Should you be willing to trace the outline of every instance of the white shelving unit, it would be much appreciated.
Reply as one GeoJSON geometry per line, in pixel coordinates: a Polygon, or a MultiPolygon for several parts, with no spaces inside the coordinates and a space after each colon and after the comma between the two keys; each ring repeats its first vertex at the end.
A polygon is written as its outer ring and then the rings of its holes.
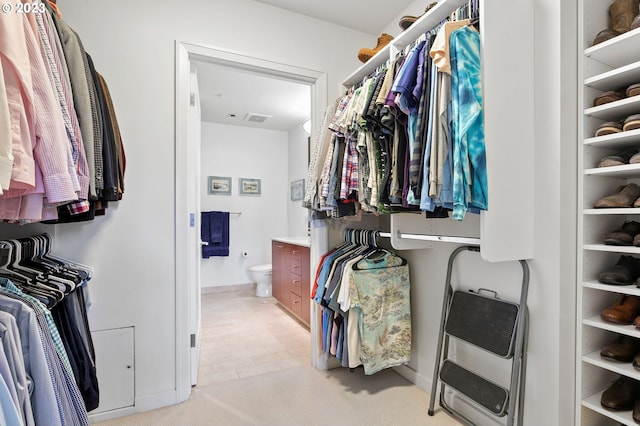
{"type": "MultiPolygon", "coordinates": [[[[534,130],[533,56],[534,37],[533,26],[533,3],[527,0],[512,0],[507,8],[500,2],[480,0],[480,14],[483,95],[489,200],[489,210],[481,214],[479,220],[468,215],[462,225],[450,219],[446,225],[440,220],[428,221],[422,217],[422,225],[416,225],[416,214],[393,214],[391,220],[393,246],[400,249],[430,248],[443,242],[479,242],[483,259],[494,262],[534,258],[535,214],[534,196],[534,130]],[[421,240],[397,237],[403,234],[428,234],[428,238],[421,240]]],[[[373,57],[344,80],[343,85],[346,89],[359,82],[449,15],[458,7],[467,4],[467,0],[441,0],[410,27],[395,38],[373,57]]]]}
{"type": "Polygon", "coordinates": [[[598,199],[614,193],[618,186],[633,182],[640,183],[640,165],[626,165],[603,168],[596,167],[600,159],[628,147],[640,147],[640,131],[634,130],[594,138],[596,129],[605,121],[623,121],[628,115],[640,113],[640,96],[624,99],[595,107],[592,100],[607,90],[617,90],[640,81],[640,29],[633,30],[598,45],[591,46],[596,34],[608,25],[608,8],[612,1],[592,0],[580,0],[579,5],[579,72],[579,103],[581,110],[579,117],[579,167],[578,188],[579,200],[578,235],[577,307],[576,412],[577,424],[588,426],[615,425],[635,425],[631,411],[612,411],[600,404],[602,392],[621,375],[640,380],[640,372],[629,363],[613,362],[600,356],[600,349],[620,334],[640,338],[640,332],[632,325],[619,325],[601,320],[600,312],[612,304],[623,294],[640,296],[640,289],[634,285],[616,286],[598,283],[600,273],[612,267],[623,254],[640,258],[640,247],[607,246],[602,243],[604,235],[620,227],[626,221],[640,221],[640,208],[596,209],[592,207],[598,199]]]}

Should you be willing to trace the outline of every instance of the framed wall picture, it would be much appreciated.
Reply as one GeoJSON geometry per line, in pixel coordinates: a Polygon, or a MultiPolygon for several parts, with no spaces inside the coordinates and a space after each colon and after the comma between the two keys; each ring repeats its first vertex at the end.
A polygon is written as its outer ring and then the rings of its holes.
{"type": "Polygon", "coordinates": [[[254,178],[239,178],[239,195],[256,196],[261,196],[261,180],[254,178]]]}
{"type": "Polygon", "coordinates": [[[299,180],[293,181],[290,186],[290,191],[291,201],[295,201],[302,200],[304,197],[305,182],[303,178],[299,180]]]}
{"type": "Polygon", "coordinates": [[[208,176],[208,194],[213,195],[231,195],[232,187],[232,181],[231,177],[213,176],[208,176]]]}

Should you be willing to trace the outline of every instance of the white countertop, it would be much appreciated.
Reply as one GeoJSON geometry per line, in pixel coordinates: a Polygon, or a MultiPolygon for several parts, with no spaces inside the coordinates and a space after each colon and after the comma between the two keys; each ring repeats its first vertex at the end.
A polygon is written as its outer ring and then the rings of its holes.
{"type": "Polygon", "coordinates": [[[285,243],[297,245],[306,247],[310,247],[310,238],[308,237],[274,237],[273,240],[285,243]]]}

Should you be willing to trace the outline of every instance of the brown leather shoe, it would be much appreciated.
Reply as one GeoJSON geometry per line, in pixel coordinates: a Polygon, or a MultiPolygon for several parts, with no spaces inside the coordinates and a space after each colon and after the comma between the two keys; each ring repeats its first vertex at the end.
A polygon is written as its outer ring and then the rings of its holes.
{"type": "Polygon", "coordinates": [[[626,221],[620,228],[613,231],[609,233],[605,236],[603,241],[605,245],[626,246],[629,246],[633,244],[635,236],[640,234],[640,223],[633,221],[626,221]]]}
{"type": "Polygon", "coordinates": [[[633,183],[632,183],[618,187],[615,193],[600,199],[594,203],[594,208],[622,208],[631,207],[636,199],[640,197],[640,186],[633,183]]]}
{"type": "Polygon", "coordinates": [[[386,33],[382,33],[378,38],[376,47],[372,49],[370,48],[361,48],[358,53],[358,58],[361,62],[365,63],[379,51],[389,43],[394,37],[386,33]]]}
{"type": "Polygon", "coordinates": [[[625,376],[620,376],[617,380],[604,391],[601,397],[601,405],[612,410],[630,410],[634,408],[634,404],[640,394],[640,382],[625,376]]]}
{"type": "Polygon", "coordinates": [[[633,420],[637,423],[640,423],[640,399],[638,399],[634,404],[632,415],[633,420]]]}
{"type": "Polygon", "coordinates": [[[601,318],[605,321],[620,324],[628,325],[633,323],[640,313],[640,300],[637,296],[629,295],[622,295],[617,302],[601,311],[601,318]]]}
{"type": "MultiPolygon", "coordinates": [[[[640,341],[632,337],[623,335],[618,335],[615,339],[602,348],[600,354],[602,357],[618,361],[627,362],[634,362],[634,368],[635,366],[635,358],[640,352],[640,341]]],[[[638,361],[640,361],[639,357],[638,361]]]]}
{"type": "Polygon", "coordinates": [[[638,354],[633,358],[632,365],[635,369],[640,370],[640,354],[638,354]]]}
{"type": "Polygon", "coordinates": [[[617,101],[626,98],[626,92],[614,91],[607,91],[594,98],[593,105],[594,107],[617,101]]]}
{"type": "Polygon", "coordinates": [[[592,44],[593,46],[611,39],[621,34],[620,32],[612,30],[607,28],[599,32],[594,39],[592,44]]]}
{"type": "Polygon", "coordinates": [[[638,150],[635,148],[628,148],[610,155],[605,156],[601,158],[598,164],[598,167],[606,167],[624,165],[630,163],[632,157],[638,153],[638,150]]]}
{"type": "Polygon", "coordinates": [[[616,0],[609,6],[610,22],[609,28],[615,31],[622,33],[626,32],[630,30],[634,19],[639,12],[639,0],[616,0]]]}

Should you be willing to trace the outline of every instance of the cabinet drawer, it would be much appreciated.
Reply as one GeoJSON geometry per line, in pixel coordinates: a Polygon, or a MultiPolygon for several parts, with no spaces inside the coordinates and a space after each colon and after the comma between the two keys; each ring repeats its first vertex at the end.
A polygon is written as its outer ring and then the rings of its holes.
{"type": "Polygon", "coordinates": [[[295,261],[301,261],[302,257],[302,248],[297,246],[291,246],[291,259],[295,261]]]}
{"type": "Polygon", "coordinates": [[[300,296],[292,293],[291,296],[291,303],[290,308],[293,314],[297,316],[299,319],[301,316],[302,310],[301,305],[302,305],[300,296]]]}
{"type": "Polygon", "coordinates": [[[301,275],[302,265],[302,261],[299,259],[291,259],[290,264],[290,270],[291,272],[296,274],[297,275],[301,275]]]}
{"type": "Polygon", "coordinates": [[[301,296],[301,283],[302,281],[300,277],[292,274],[291,277],[291,291],[296,294],[296,295],[301,296]]]}

